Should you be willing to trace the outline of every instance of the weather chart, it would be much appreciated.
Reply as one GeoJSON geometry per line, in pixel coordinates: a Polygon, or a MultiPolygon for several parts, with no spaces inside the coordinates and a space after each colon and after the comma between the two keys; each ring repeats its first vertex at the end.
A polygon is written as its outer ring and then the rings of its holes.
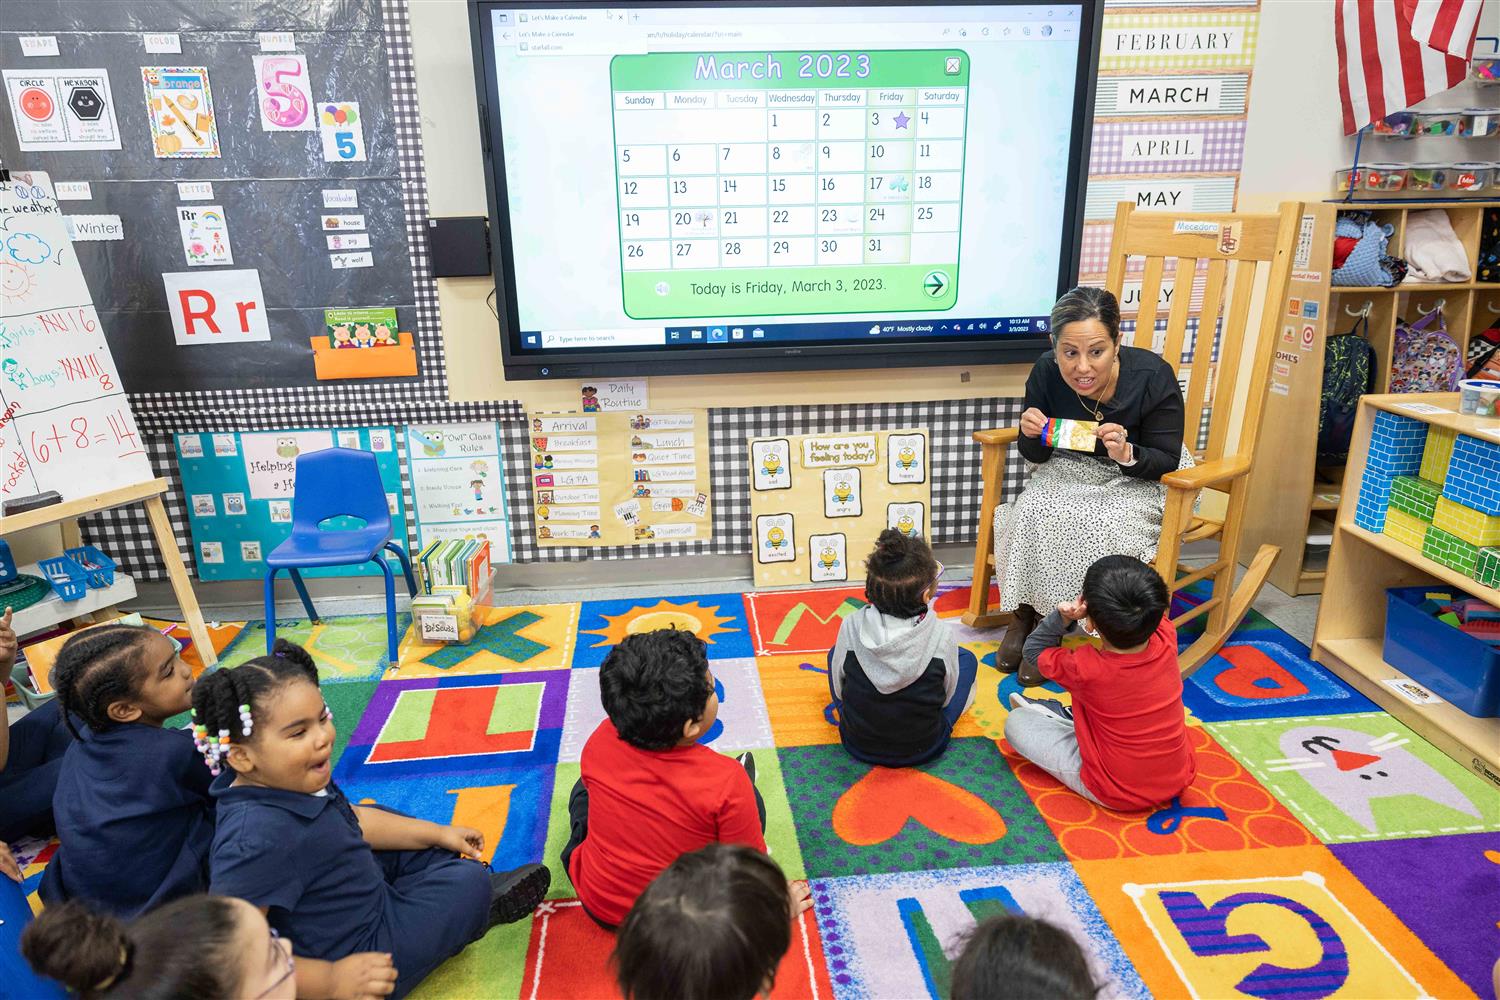
{"type": "Polygon", "coordinates": [[[912,50],[661,53],[616,56],[610,66],[624,311],[634,319],[949,309],[956,303],[970,62],[963,50],[912,50]]]}

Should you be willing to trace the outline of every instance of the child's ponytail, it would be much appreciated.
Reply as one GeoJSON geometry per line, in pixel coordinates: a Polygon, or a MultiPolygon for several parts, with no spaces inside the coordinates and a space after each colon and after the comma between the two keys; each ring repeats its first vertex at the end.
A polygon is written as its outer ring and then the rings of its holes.
{"type": "Polygon", "coordinates": [[[937,580],[938,564],[928,543],[921,536],[908,536],[894,528],[887,528],[879,535],[875,548],[866,561],[865,595],[881,613],[900,618],[916,617],[927,610],[923,595],[937,580]]]}
{"type": "Polygon", "coordinates": [[[176,900],[128,924],[75,899],[46,909],[21,934],[20,950],[37,974],[56,980],[84,1000],[109,997],[197,997],[241,995],[240,960],[234,949],[239,923],[236,908],[242,905],[228,898],[200,895],[176,900]]]}
{"type": "Polygon", "coordinates": [[[195,743],[213,774],[220,774],[223,759],[232,743],[245,742],[253,738],[256,716],[267,697],[291,681],[302,680],[318,686],[318,675],[315,662],[305,649],[284,639],[277,639],[272,654],[253,659],[237,667],[220,669],[204,675],[194,686],[192,716],[195,743]]]}

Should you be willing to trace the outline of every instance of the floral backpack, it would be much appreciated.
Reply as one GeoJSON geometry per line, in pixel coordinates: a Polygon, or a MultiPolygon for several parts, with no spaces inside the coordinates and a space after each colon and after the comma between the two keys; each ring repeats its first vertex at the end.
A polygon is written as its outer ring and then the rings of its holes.
{"type": "Polygon", "coordinates": [[[1463,356],[1457,344],[1446,332],[1441,309],[1436,308],[1411,323],[1401,318],[1396,325],[1389,391],[1395,393],[1454,392],[1463,373],[1463,356]]]}

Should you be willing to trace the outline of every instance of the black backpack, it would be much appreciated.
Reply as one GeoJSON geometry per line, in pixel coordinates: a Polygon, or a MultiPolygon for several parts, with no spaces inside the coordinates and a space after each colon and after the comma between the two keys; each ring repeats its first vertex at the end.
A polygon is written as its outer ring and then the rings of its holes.
{"type": "Polygon", "coordinates": [[[1326,338],[1317,445],[1318,464],[1341,464],[1347,460],[1359,398],[1374,388],[1375,351],[1364,336],[1368,319],[1362,314],[1349,332],[1326,338]]]}

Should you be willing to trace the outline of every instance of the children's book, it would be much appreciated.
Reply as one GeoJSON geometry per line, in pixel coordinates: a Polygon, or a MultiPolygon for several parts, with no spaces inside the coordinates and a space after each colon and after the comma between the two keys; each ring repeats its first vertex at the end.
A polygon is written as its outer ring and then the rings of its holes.
{"type": "Polygon", "coordinates": [[[1049,419],[1042,430],[1041,440],[1044,445],[1077,451],[1093,453],[1098,442],[1097,433],[1099,423],[1095,421],[1087,421],[1063,419],[1049,419]]]}

